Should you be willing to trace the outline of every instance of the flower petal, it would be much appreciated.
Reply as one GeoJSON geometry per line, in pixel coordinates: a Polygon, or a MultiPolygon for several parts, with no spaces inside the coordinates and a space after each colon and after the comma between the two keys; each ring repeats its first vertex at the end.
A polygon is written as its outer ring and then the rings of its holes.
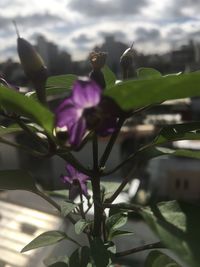
{"type": "Polygon", "coordinates": [[[74,84],[72,98],[74,103],[81,108],[87,108],[95,106],[99,104],[101,97],[101,89],[94,81],[90,80],[79,80],[74,84]]]}
{"type": "Polygon", "coordinates": [[[70,144],[75,146],[79,146],[86,131],[86,123],[85,118],[80,118],[79,120],[68,128],[69,136],[69,142],[70,144]]]}
{"type": "Polygon", "coordinates": [[[66,184],[72,185],[73,181],[72,177],[68,176],[61,175],[60,177],[63,183],[68,183],[66,184]]]}
{"type": "Polygon", "coordinates": [[[88,179],[89,181],[89,177],[86,175],[82,173],[78,172],[77,173],[77,179],[78,179],[80,183],[85,183],[88,179]]]}
{"type": "Polygon", "coordinates": [[[81,183],[80,185],[83,196],[84,194],[87,198],[88,194],[87,185],[86,183],[81,183]]]}
{"type": "Polygon", "coordinates": [[[76,177],[77,173],[76,169],[70,164],[66,164],[65,168],[68,174],[71,178],[73,181],[73,177],[76,177]]]}
{"type": "Polygon", "coordinates": [[[82,114],[83,110],[74,106],[74,105],[71,99],[67,98],[69,99],[65,99],[59,106],[56,111],[56,126],[58,127],[62,127],[67,126],[67,128],[71,127],[72,125],[78,121],[82,114]]]}

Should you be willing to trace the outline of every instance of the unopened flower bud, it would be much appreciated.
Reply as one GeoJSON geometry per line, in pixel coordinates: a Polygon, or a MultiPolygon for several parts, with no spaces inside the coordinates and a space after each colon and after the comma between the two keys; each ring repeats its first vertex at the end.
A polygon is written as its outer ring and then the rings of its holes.
{"type": "Polygon", "coordinates": [[[100,70],[105,64],[107,56],[107,53],[103,52],[91,52],[89,56],[90,62],[92,66],[93,69],[96,70],[100,70]]]}
{"type": "Polygon", "coordinates": [[[46,101],[45,85],[47,77],[47,69],[41,57],[30,43],[24,39],[20,37],[18,37],[17,41],[17,45],[18,53],[21,63],[25,73],[27,76],[31,81],[32,82],[37,94],[38,100],[43,103],[47,102],[46,101]]]}
{"type": "Polygon", "coordinates": [[[131,47],[125,50],[125,51],[120,58],[120,63],[123,73],[123,79],[125,79],[129,77],[129,73],[132,67],[135,53],[134,49],[132,47],[131,45],[131,47]]]}
{"type": "Polygon", "coordinates": [[[105,89],[106,85],[103,73],[102,73],[101,69],[105,64],[106,59],[107,55],[107,53],[103,52],[91,52],[89,56],[90,61],[93,70],[90,72],[89,77],[93,80],[103,89],[105,89]]]}

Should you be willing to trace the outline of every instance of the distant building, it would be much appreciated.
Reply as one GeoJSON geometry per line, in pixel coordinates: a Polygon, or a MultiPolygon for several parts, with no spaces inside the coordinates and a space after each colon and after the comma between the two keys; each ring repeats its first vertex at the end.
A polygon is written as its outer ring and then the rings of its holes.
{"type": "Polygon", "coordinates": [[[71,55],[69,54],[65,51],[59,51],[58,46],[52,42],[47,41],[44,37],[40,35],[37,39],[37,43],[36,48],[39,53],[42,57],[48,69],[50,75],[52,75],[70,73],[72,69],[72,64],[71,55]]]}
{"type": "Polygon", "coordinates": [[[109,35],[110,36],[106,36],[105,39],[104,43],[98,48],[95,49],[98,50],[103,51],[108,53],[106,62],[108,65],[112,70],[115,73],[119,76],[119,75],[121,71],[119,61],[120,63],[120,58],[121,56],[128,47],[127,45],[119,41],[116,41],[114,37],[115,36],[109,35]]]}
{"type": "MultiPolygon", "coordinates": [[[[149,178],[149,183],[150,187],[149,188],[152,194],[152,197],[156,199],[174,199],[196,201],[200,201],[200,174],[199,161],[195,159],[170,157],[166,156],[164,157],[160,157],[156,159],[151,160],[148,164],[149,178]]],[[[199,142],[196,141],[195,146],[199,149],[199,142]]],[[[187,142],[189,143],[189,141],[184,141],[187,142]]]]}

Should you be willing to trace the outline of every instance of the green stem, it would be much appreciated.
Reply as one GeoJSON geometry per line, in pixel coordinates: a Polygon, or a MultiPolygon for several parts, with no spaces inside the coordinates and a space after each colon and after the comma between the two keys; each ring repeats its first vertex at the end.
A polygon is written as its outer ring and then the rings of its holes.
{"type": "Polygon", "coordinates": [[[93,139],[93,168],[96,170],[98,170],[98,141],[97,136],[98,135],[94,134],[93,139]]]}
{"type": "Polygon", "coordinates": [[[106,224],[106,215],[104,211],[103,216],[102,226],[103,234],[104,242],[107,242],[107,237],[106,224]]]}
{"type": "Polygon", "coordinates": [[[108,203],[104,203],[103,206],[105,208],[115,208],[125,210],[133,211],[139,213],[137,212],[141,212],[141,207],[138,205],[124,203],[112,204],[108,203]]]}
{"type": "Polygon", "coordinates": [[[37,192],[37,196],[38,195],[44,199],[53,206],[60,212],[61,212],[61,208],[60,205],[45,194],[42,192],[38,190],[37,192]]]}
{"type": "Polygon", "coordinates": [[[137,157],[135,156],[137,156],[139,152],[138,151],[132,154],[126,159],[123,161],[118,165],[109,171],[104,173],[103,176],[106,176],[114,173],[118,170],[120,169],[127,163],[135,158],[137,157]]]}
{"type": "Polygon", "coordinates": [[[67,235],[67,239],[79,246],[82,247],[82,245],[75,240],[71,238],[67,235]]]}
{"type": "Polygon", "coordinates": [[[94,222],[93,235],[97,237],[100,237],[101,235],[102,217],[103,215],[103,210],[101,200],[100,182],[100,178],[97,174],[96,176],[92,177],[91,181],[92,183],[93,194],[94,208],[94,222]]]}
{"type": "Polygon", "coordinates": [[[118,136],[122,126],[125,120],[125,118],[123,117],[121,117],[118,122],[116,131],[111,135],[110,139],[102,156],[100,160],[100,168],[104,168],[105,165],[111,152],[114,145],[118,136]]]}
{"type": "Polygon", "coordinates": [[[78,152],[82,150],[83,148],[87,143],[91,138],[92,140],[93,132],[94,131],[92,131],[88,133],[83,140],[78,148],[74,148],[74,151],[78,152]]]}
{"type": "Polygon", "coordinates": [[[125,187],[127,184],[133,177],[132,177],[137,168],[137,164],[135,164],[134,168],[130,171],[128,175],[124,178],[122,182],[117,189],[110,198],[106,199],[105,203],[111,203],[115,200],[125,187]]]}
{"type": "Polygon", "coordinates": [[[21,128],[31,137],[38,143],[41,145],[43,145],[47,150],[47,142],[42,139],[36,134],[32,131],[30,129],[20,118],[17,117],[14,119],[21,128]]]}
{"type": "Polygon", "coordinates": [[[94,136],[93,141],[93,176],[91,177],[92,189],[93,193],[94,211],[94,222],[93,235],[97,237],[101,237],[101,232],[102,220],[103,212],[101,196],[100,183],[100,177],[98,165],[98,147],[97,138],[98,137],[94,136]]]}
{"type": "Polygon", "coordinates": [[[83,219],[87,218],[85,216],[83,205],[83,195],[82,194],[80,185],[79,184],[80,196],[80,200],[81,202],[79,206],[80,210],[80,213],[83,219]]]}
{"type": "MultiPolygon", "coordinates": [[[[44,199],[53,206],[60,212],[61,212],[61,208],[59,204],[58,204],[52,199],[42,192],[38,190],[36,193],[38,194],[36,195],[38,195],[44,199]]],[[[74,224],[77,222],[69,215],[67,215],[66,218],[68,218],[72,224],[74,224]]]]}
{"type": "MultiPolygon", "coordinates": [[[[133,159],[138,159],[140,154],[142,154],[144,151],[149,149],[150,148],[157,146],[157,144],[151,143],[152,144],[148,144],[142,147],[137,151],[136,152],[131,154],[128,158],[123,161],[118,165],[116,167],[109,171],[104,173],[103,176],[106,176],[112,174],[118,170],[122,167],[127,163],[130,161],[135,160],[133,159]]],[[[163,144],[167,142],[165,142],[161,143],[158,145],[163,144]]]]}
{"type": "Polygon", "coordinates": [[[28,153],[29,154],[38,158],[43,158],[47,156],[47,155],[34,150],[29,149],[29,148],[18,144],[13,142],[11,142],[1,137],[0,138],[0,143],[2,143],[16,148],[21,149],[28,153]]]}
{"type": "Polygon", "coordinates": [[[63,159],[69,163],[79,171],[91,177],[92,175],[92,174],[91,170],[86,169],[73,155],[69,150],[62,150],[60,149],[59,151],[58,149],[56,154],[63,159]]]}
{"type": "Polygon", "coordinates": [[[139,252],[146,250],[152,249],[163,248],[167,248],[160,242],[155,242],[157,243],[153,243],[145,245],[138,247],[133,248],[125,251],[119,252],[115,254],[115,257],[121,257],[125,256],[139,252]]]}

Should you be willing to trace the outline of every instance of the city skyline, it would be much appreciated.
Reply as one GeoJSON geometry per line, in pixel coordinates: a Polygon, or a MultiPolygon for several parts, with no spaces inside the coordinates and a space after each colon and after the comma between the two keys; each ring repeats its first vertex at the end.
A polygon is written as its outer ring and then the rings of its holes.
{"type": "Polygon", "coordinates": [[[44,0],[39,2],[35,0],[31,0],[27,2],[24,0],[1,0],[0,7],[4,12],[0,15],[0,62],[9,57],[17,59],[16,46],[16,36],[12,20],[16,20],[22,37],[34,44],[38,35],[44,35],[48,40],[57,44],[61,49],[66,51],[72,55],[73,60],[79,60],[84,59],[94,46],[103,43],[104,37],[111,34],[118,40],[128,44],[134,43],[136,50],[143,53],[162,53],[178,47],[182,44],[186,43],[189,39],[200,40],[200,17],[198,13],[200,5],[197,0],[177,0],[176,2],[172,0],[165,0],[161,1],[155,0],[115,0],[114,5],[112,0],[95,0],[91,1],[71,0],[60,0],[58,4],[55,0],[44,0]]]}

